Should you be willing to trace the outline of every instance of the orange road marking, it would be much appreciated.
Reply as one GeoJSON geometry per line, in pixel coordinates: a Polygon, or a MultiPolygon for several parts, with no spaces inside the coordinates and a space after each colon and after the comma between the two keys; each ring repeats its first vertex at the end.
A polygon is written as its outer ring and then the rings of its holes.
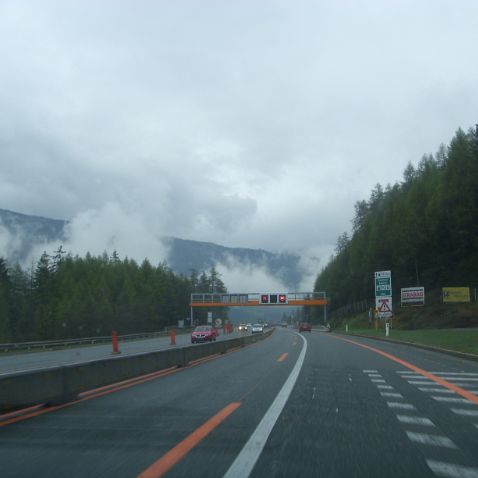
{"type": "Polygon", "coordinates": [[[430,373],[408,362],[393,355],[376,348],[348,339],[335,336],[330,336],[336,339],[351,343],[358,346],[374,352],[387,358],[409,369],[414,371],[444,387],[455,392],[473,403],[478,405],[478,396],[456,385],[430,373]]]}
{"type": "Polygon", "coordinates": [[[198,428],[144,471],[140,474],[138,478],[160,478],[179,462],[182,459],[210,433],[216,428],[230,415],[241,406],[241,402],[232,402],[198,428]]]}
{"type": "Polygon", "coordinates": [[[278,362],[282,362],[287,358],[288,354],[289,353],[283,353],[277,360],[278,362]]]}

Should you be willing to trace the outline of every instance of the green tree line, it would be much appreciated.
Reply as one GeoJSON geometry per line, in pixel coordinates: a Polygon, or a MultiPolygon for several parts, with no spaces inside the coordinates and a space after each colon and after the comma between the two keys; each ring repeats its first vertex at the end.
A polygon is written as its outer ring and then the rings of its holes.
{"type": "Polygon", "coordinates": [[[449,146],[441,145],[436,155],[425,155],[416,167],[409,163],[404,172],[402,181],[384,188],[379,183],[372,190],[368,201],[364,200],[356,202],[351,232],[339,236],[334,254],[319,274],[315,283],[315,290],[326,290],[331,299],[331,308],[335,309],[345,305],[374,295],[373,275],[375,271],[391,270],[395,298],[399,296],[400,288],[419,285],[429,289],[445,286],[476,286],[478,273],[478,124],[476,128],[465,132],[459,128],[449,146]]]}
{"type": "Polygon", "coordinates": [[[164,263],[154,266],[146,259],[140,264],[128,258],[121,260],[116,251],[110,256],[106,253],[97,257],[87,254],[84,258],[65,254],[61,246],[53,255],[43,254],[32,271],[25,271],[18,264],[10,267],[5,259],[0,257],[0,342],[8,342],[70,338],[110,334],[113,329],[122,334],[162,330],[166,326],[177,324],[178,319],[184,319],[190,316],[189,302],[191,292],[225,292],[225,287],[216,270],[212,268],[209,273],[192,271],[190,278],[176,274],[164,263]]]}

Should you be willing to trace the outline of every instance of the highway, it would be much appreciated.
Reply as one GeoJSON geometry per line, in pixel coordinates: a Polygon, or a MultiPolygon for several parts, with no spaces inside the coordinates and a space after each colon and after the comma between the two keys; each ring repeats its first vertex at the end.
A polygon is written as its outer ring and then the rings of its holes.
{"type": "MultiPolygon", "coordinates": [[[[72,364],[112,357],[112,344],[99,344],[88,346],[70,347],[58,350],[39,351],[0,355],[0,374],[30,370],[40,369],[49,367],[72,364]]],[[[169,336],[147,339],[119,342],[119,349],[122,356],[139,353],[163,350],[172,347],[169,336]]],[[[176,335],[176,347],[191,345],[190,338],[190,333],[176,335]]],[[[239,336],[237,332],[223,335],[222,331],[216,340],[223,340],[233,338],[239,336]]]]}
{"type": "Polygon", "coordinates": [[[174,477],[392,477],[478,477],[478,363],[408,346],[317,332],[299,334],[289,329],[277,329],[269,339],[186,368],[167,371],[161,376],[60,407],[37,411],[0,423],[0,473],[2,477],[174,477]]]}

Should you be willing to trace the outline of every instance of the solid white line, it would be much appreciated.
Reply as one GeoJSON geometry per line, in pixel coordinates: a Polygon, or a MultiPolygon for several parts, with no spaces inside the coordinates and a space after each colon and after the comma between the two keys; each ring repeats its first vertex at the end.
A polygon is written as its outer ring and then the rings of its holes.
{"type": "Polygon", "coordinates": [[[461,403],[470,404],[471,402],[469,400],[462,398],[449,397],[437,396],[432,396],[433,399],[440,402],[455,403],[461,403]]]}
{"type": "Polygon", "coordinates": [[[365,373],[378,373],[378,371],[377,370],[365,369],[366,370],[361,370],[365,373]]]}
{"type": "Polygon", "coordinates": [[[438,388],[422,387],[418,387],[419,390],[424,392],[435,393],[455,394],[455,392],[451,390],[443,388],[438,388]]]}
{"type": "Polygon", "coordinates": [[[430,380],[428,381],[421,380],[419,381],[409,380],[408,382],[409,384],[418,385],[430,385],[434,383],[434,382],[430,380]]]}
{"type": "Polygon", "coordinates": [[[405,409],[410,410],[414,410],[415,408],[415,406],[411,404],[399,402],[387,402],[387,405],[391,408],[405,409]]]}
{"type": "Polygon", "coordinates": [[[385,383],[387,382],[383,379],[371,379],[371,382],[374,383],[385,383]]]}
{"type": "Polygon", "coordinates": [[[433,460],[426,460],[427,465],[429,466],[432,471],[438,475],[451,478],[478,478],[478,469],[476,468],[462,466],[450,463],[441,462],[433,460]]]}
{"type": "Polygon", "coordinates": [[[304,361],[305,356],[307,349],[307,342],[303,336],[296,333],[303,341],[303,346],[300,354],[292,371],[271,405],[254,431],[224,476],[224,478],[245,478],[249,476],[253,469],[277,420],[281,413],[289,397],[296,382],[304,361]]]}
{"type": "Polygon", "coordinates": [[[377,388],[380,389],[392,390],[393,388],[393,386],[387,385],[379,385],[381,384],[377,385],[377,388]]]}
{"type": "Polygon", "coordinates": [[[380,395],[384,397],[395,398],[403,398],[403,397],[400,393],[386,392],[380,392],[380,395]]]}
{"type": "Polygon", "coordinates": [[[450,439],[444,436],[438,435],[433,435],[406,431],[407,435],[411,441],[425,445],[437,446],[447,448],[454,449],[458,448],[450,439]]]}
{"type": "Polygon", "coordinates": [[[461,376],[457,377],[451,376],[442,376],[439,378],[450,381],[457,380],[459,380],[465,382],[478,382],[478,378],[465,377],[461,376]]]}
{"type": "Polygon", "coordinates": [[[406,415],[397,415],[397,419],[401,422],[403,423],[415,425],[430,426],[435,426],[433,422],[429,419],[425,417],[418,417],[406,415]]]}
{"type": "Polygon", "coordinates": [[[382,378],[382,375],[380,374],[373,374],[372,373],[368,374],[368,377],[371,378],[382,378]]]}
{"type": "Polygon", "coordinates": [[[458,415],[474,417],[478,417],[478,412],[477,410],[461,409],[451,408],[451,409],[454,413],[458,415]]]}

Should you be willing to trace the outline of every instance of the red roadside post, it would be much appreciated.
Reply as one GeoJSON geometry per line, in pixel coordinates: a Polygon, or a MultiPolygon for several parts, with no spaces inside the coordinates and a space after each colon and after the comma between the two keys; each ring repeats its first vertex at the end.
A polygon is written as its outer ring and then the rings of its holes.
{"type": "Polygon", "coordinates": [[[112,333],[112,346],[113,350],[112,353],[114,354],[118,354],[121,352],[119,351],[118,338],[117,331],[113,330],[112,333]]]}
{"type": "Polygon", "coordinates": [[[171,329],[169,332],[170,338],[170,344],[172,345],[176,345],[176,333],[175,329],[171,329]]]}

